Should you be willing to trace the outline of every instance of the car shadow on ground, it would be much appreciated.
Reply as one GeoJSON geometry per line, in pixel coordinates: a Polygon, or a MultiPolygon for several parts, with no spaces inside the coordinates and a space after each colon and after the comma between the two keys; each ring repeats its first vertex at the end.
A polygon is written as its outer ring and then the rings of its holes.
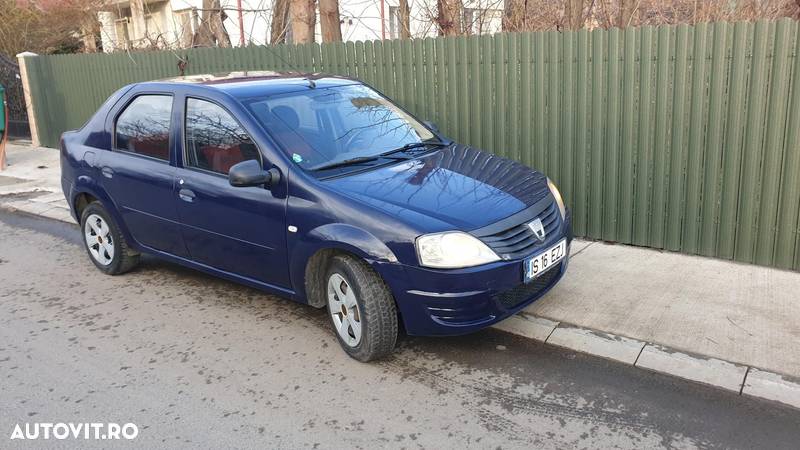
{"type": "MultiPolygon", "coordinates": [[[[330,323],[327,308],[317,308],[221,278],[149,255],[143,255],[139,265],[125,276],[143,275],[173,278],[191,286],[202,286],[210,294],[206,300],[215,302],[226,308],[243,308],[254,317],[261,317],[276,312],[312,322],[318,328],[324,330],[330,337],[332,345],[337,345],[335,333],[330,323]]],[[[490,367],[494,365],[490,359],[486,359],[486,350],[496,352],[505,350],[512,341],[515,346],[523,346],[542,351],[543,345],[492,329],[488,329],[461,336],[433,337],[409,336],[400,321],[396,352],[387,359],[394,359],[408,352],[430,352],[449,359],[454,357],[474,365],[490,367]]]]}
{"type": "MultiPolygon", "coordinates": [[[[328,317],[327,308],[316,308],[306,304],[297,302],[290,299],[231,281],[149,255],[142,255],[139,265],[128,274],[157,275],[162,276],[167,274],[193,285],[206,285],[211,292],[225,292],[229,295],[216,296],[215,300],[227,306],[244,305],[258,309],[257,313],[269,312],[269,308],[280,308],[284,313],[288,312],[297,317],[301,317],[328,331],[334,343],[336,338],[328,317]],[[255,298],[261,302],[256,305],[251,302],[255,298]]],[[[448,338],[422,338],[408,335],[405,330],[400,319],[399,323],[398,348],[423,340],[436,340],[448,338]]]]}

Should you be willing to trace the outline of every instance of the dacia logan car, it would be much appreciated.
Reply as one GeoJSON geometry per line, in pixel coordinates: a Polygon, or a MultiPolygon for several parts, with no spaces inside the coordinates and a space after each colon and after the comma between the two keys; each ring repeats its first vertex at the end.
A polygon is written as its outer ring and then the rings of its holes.
{"type": "Polygon", "coordinates": [[[62,185],[74,218],[79,222],[89,258],[100,271],[113,275],[132,270],[142,252],[326,310],[339,342],[348,355],[365,362],[392,352],[401,323],[409,335],[457,335],[481,329],[512,315],[545,294],[566,272],[571,239],[570,215],[555,185],[543,174],[513,161],[452,141],[375,90],[356,80],[332,76],[274,73],[242,73],[133,84],[116,91],[81,129],[64,133],[61,142],[62,185]]]}

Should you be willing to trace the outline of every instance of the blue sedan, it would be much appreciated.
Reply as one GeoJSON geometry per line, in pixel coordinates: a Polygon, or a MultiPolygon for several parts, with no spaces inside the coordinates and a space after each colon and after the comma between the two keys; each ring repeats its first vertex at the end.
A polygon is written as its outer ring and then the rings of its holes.
{"type": "Polygon", "coordinates": [[[61,142],[62,186],[92,262],[101,271],[112,276],[134,269],[142,252],[327,310],[338,341],[349,356],[365,362],[391,353],[401,324],[410,335],[457,335],[481,329],[516,313],[543,295],[559,281],[567,267],[571,239],[570,214],[555,186],[546,176],[519,163],[454,142],[442,135],[433,124],[421,121],[373,89],[354,79],[316,75],[252,72],[133,84],[115,92],[81,129],[64,133],[61,142]]]}

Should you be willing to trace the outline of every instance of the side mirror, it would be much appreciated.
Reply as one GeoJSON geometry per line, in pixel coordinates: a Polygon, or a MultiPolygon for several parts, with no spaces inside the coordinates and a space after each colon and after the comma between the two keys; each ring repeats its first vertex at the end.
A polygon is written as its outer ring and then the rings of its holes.
{"type": "Polygon", "coordinates": [[[424,126],[425,125],[431,130],[438,134],[440,133],[440,131],[438,127],[434,122],[430,121],[423,121],[424,126]]]}
{"type": "Polygon", "coordinates": [[[237,187],[260,186],[271,186],[277,183],[280,178],[280,173],[274,168],[267,171],[263,170],[260,163],[256,160],[248,160],[236,164],[231,167],[228,174],[229,181],[231,185],[237,187]]]}

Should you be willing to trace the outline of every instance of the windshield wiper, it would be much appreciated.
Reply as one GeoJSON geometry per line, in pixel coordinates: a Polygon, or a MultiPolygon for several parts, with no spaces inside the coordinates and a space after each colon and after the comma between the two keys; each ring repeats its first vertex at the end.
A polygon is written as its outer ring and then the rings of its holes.
{"type": "MultiPolygon", "coordinates": [[[[318,171],[327,170],[345,166],[356,165],[375,161],[382,158],[388,158],[392,155],[398,153],[418,148],[430,146],[446,146],[450,144],[443,142],[417,142],[407,144],[399,148],[395,149],[372,156],[364,156],[356,157],[326,164],[312,168],[309,170],[318,171]]],[[[404,160],[404,157],[391,157],[390,159],[404,160]]]]}
{"type": "Polygon", "coordinates": [[[451,144],[445,142],[439,141],[432,142],[417,142],[405,144],[405,145],[396,149],[390,150],[377,155],[383,157],[398,153],[403,152],[414,149],[426,147],[430,146],[443,147],[451,144]]]}
{"type": "Polygon", "coordinates": [[[323,165],[309,169],[314,171],[325,170],[341,167],[375,161],[380,157],[377,156],[363,156],[359,157],[356,157],[323,165]]]}

